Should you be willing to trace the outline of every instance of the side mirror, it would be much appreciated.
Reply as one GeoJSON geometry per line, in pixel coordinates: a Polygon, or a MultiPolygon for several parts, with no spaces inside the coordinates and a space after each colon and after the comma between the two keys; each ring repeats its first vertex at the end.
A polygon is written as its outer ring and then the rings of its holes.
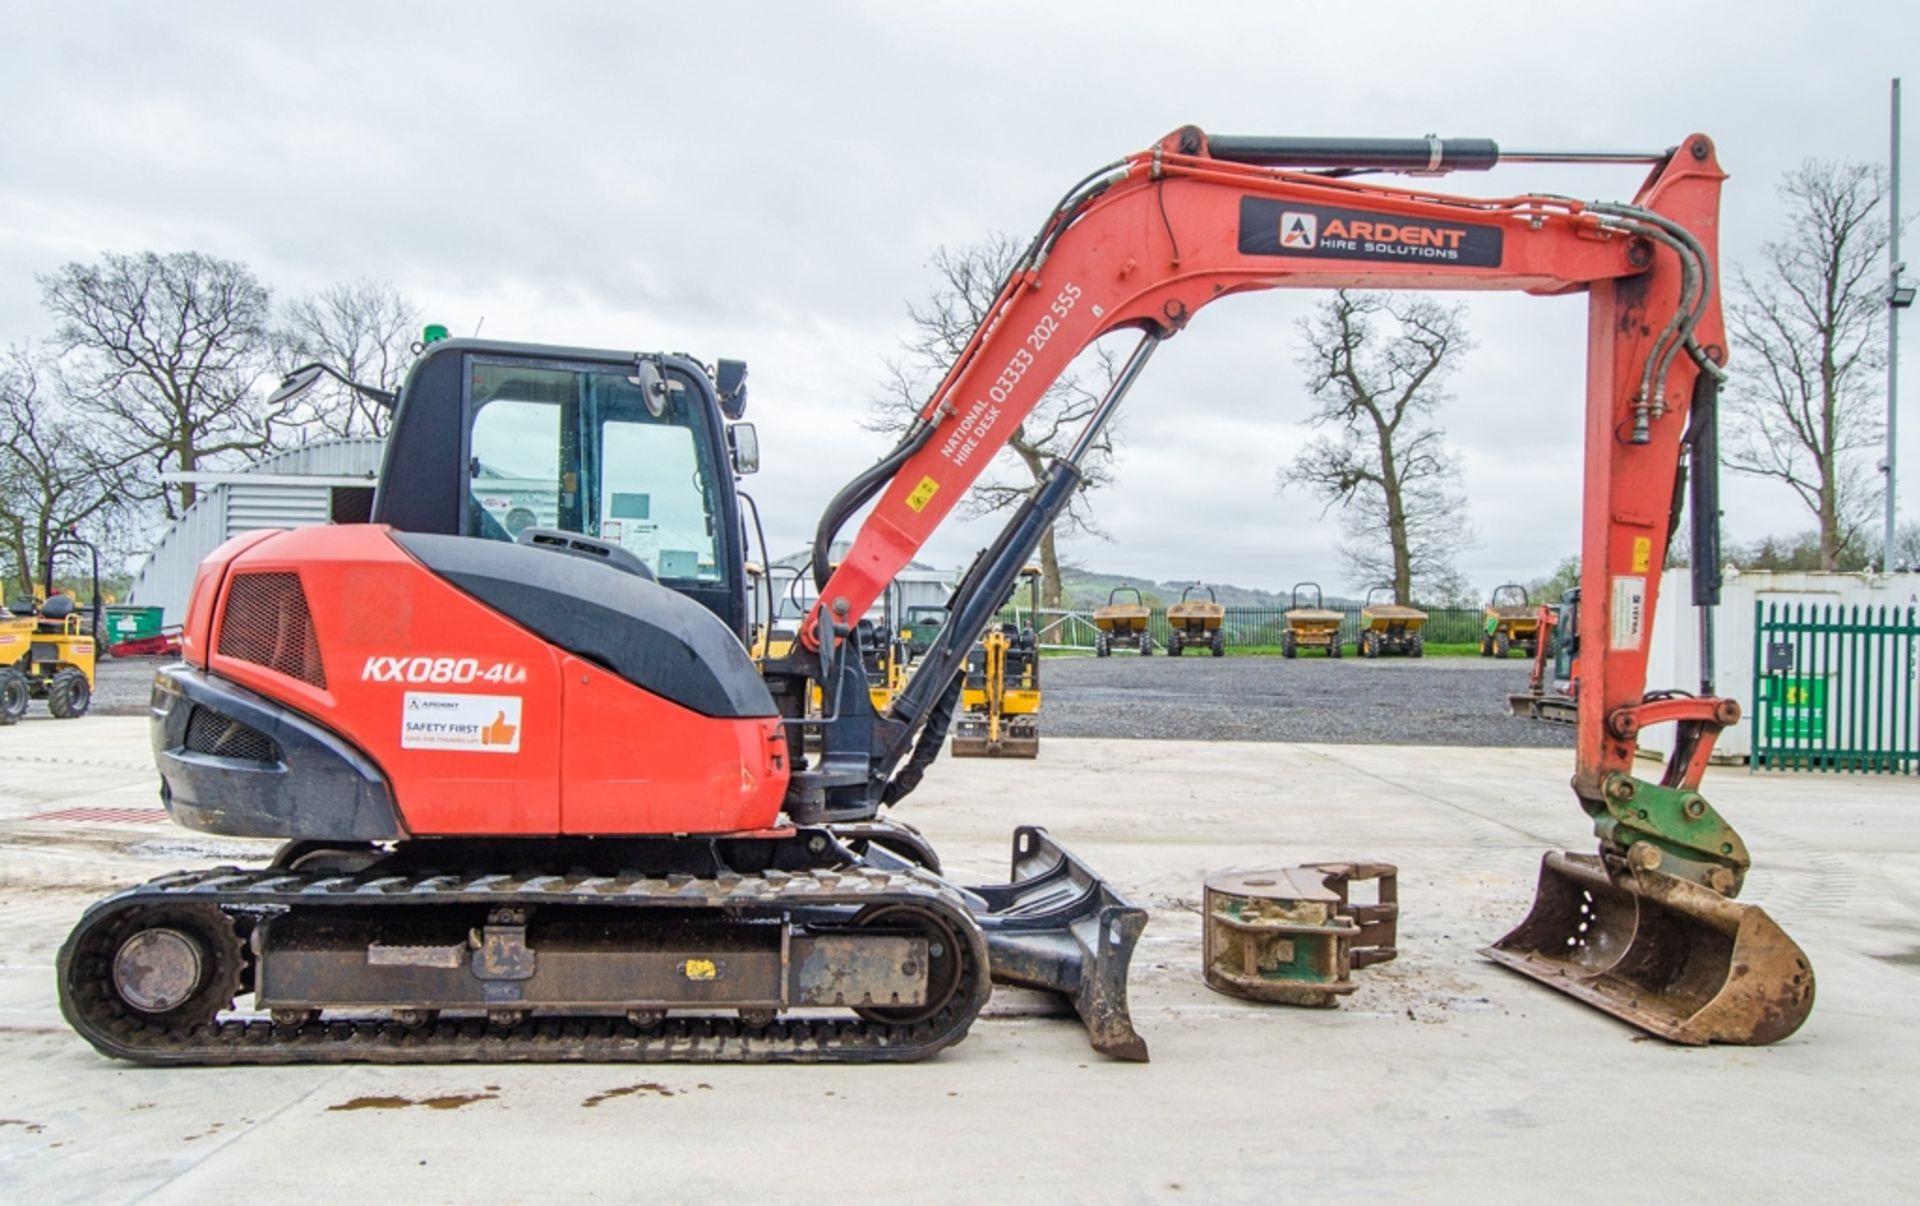
{"type": "Polygon", "coordinates": [[[755,427],[749,423],[735,423],[728,427],[727,432],[733,467],[736,474],[743,476],[756,473],[760,466],[760,451],[755,427]]]}
{"type": "Polygon", "coordinates": [[[300,395],[309,389],[323,376],[331,376],[355,393],[391,410],[397,404],[397,394],[360,383],[324,363],[315,362],[298,368],[289,373],[267,399],[267,405],[275,406],[300,395]]]}
{"type": "Polygon", "coordinates": [[[728,420],[737,421],[744,417],[747,399],[747,364],[742,360],[718,359],[716,366],[716,381],[721,409],[728,420]]]}
{"type": "Polygon", "coordinates": [[[313,363],[298,368],[287,374],[281,383],[269,396],[266,405],[276,406],[305,392],[313,386],[326,371],[325,365],[313,363]]]}

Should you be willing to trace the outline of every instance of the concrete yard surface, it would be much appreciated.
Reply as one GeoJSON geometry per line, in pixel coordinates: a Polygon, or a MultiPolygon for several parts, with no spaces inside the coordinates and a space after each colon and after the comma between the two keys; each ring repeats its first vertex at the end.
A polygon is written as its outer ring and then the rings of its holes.
{"type": "Polygon", "coordinates": [[[1181,656],[1049,657],[1041,663],[1046,732],[1067,737],[1264,741],[1572,748],[1572,727],[1518,718],[1509,713],[1508,696],[1527,691],[1531,665],[1526,659],[1486,660],[1475,657],[1328,659],[1317,653],[1299,658],[1181,656]]]}
{"type": "Polygon", "coordinates": [[[10,1202],[1031,1201],[1471,1200],[1480,1202],[1911,1201],[1920,1158],[1910,1140],[1920,1093],[1920,798],[1914,779],[1709,773],[1707,794],[1747,839],[1757,862],[1742,898],[1761,904],[1806,948],[1819,978],[1818,1004],[1803,1030],[1773,1047],[1689,1049],[1668,1045],[1484,961],[1476,952],[1524,915],[1544,849],[1591,849],[1585,820],[1565,786],[1572,758],[1563,750],[1046,739],[1036,763],[943,760],[898,814],[933,838],[959,879],[1003,878],[1012,827],[1039,822],[1153,913],[1134,961],[1133,1018],[1153,1050],[1147,1066],[1107,1062],[1089,1051],[1078,1023],[1035,996],[1004,991],[962,1044],[925,1064],[883,1067],[602,1065],[147,1069],[105,1060],[65,1027],[55,1001],[53,962],[66,933],[90,899],[168,869],[265,857],[267,845],[207,838],[152,820],[156,799],[142,718],[104,716],[0,731],[0,1201],[10,1202]],[[1216,868],[1375,858],[1400,865],[1401,958],[1356,974],[1361,988],[1335,1011],[1253,1005],[1210,993],[1199,978],[1201,880],[1216,868]]]}

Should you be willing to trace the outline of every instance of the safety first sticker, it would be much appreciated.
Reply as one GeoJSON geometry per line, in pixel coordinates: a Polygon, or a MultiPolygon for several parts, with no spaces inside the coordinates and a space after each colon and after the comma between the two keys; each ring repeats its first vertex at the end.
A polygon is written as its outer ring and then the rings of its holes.
{"type": "Polygon", "coordinates": [[[514,753],[520,749],[522,698],[518,696],[405,692],[403,705],[401,745],[404,749],[437,750],[467,752],[514,753]]]}

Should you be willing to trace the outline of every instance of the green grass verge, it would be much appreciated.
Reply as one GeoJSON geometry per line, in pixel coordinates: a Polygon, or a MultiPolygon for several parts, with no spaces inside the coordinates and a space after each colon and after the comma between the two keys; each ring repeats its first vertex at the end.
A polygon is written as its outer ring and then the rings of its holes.
{"type": "MultiPolygon", "coordinates": [[[[1437,643],[1425,645],[1425,657],[1442,658],[1479,657],[1478,643],[1463,643],[1437,643]]],[[[1228,646],[1226,653],[1232,657],[1284,657],[1281,646],[1275,645],[1228,646]]],[[[1089,657],[1093,655],[1091,648],[1081,649],[1050,649],[1042,651],[1045,657],[1089,657]]],[[[1303,650],[1298,656],[1302,658],[1327,658],[1321,649],[1303,650]]],[[[1350,643],[1343,645],[1342,658],[1354,658],[1358,657],[1350,643]]],[[[1182,655],[1206,658],[1211,655],[1203,650],[1182,655]]],[[[1128,649],[1114,653],[1116,657],[1138,656],[1128,649]]],[[[1166,656],[1164,647],[1156,645],[1153,657],[1166,656]]],[[[1508,659],[1520,664],[1527,659],[1515,657],[1508,659]]],[[[1385,655],[1391,659],[1399,655],[1385,655]]]]}

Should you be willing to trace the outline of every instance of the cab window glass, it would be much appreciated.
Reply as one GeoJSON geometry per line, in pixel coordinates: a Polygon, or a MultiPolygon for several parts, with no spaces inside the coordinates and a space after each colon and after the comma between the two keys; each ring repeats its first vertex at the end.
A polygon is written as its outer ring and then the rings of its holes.
{"type": "Polygon", "coordinates": [[[637,383],[616,370],[582,370],[480,361],[473,365],[470,399],[471,430],[469,534],[510,541],[530,525],[573,531],[621,545],[638,555],[663,582],[714,584],[728,580],[720,554],[718,490],[730,481],[721,473],[702,398],[688,380],[669,372],[667,395],[651,408],[637,383]]]}
{"type": "Polygon", "coordinates": [[[494,399],[477,411],[471,438],[470,487],[475,502],[494,526],[472,534],[514,539],[525,527],[562,527],[559,510],[562,476],[560,449],[560,406],[551,403],[506,397],[494,399]]]}

